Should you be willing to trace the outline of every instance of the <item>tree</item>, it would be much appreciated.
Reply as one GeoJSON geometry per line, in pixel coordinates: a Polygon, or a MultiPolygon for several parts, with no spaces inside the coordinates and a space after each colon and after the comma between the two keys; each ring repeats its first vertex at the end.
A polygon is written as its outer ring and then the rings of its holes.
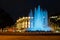
{"type": "Polygon", "coordinates": [[[1,9],[0,10],[0,29],[1,27],[3,31],[3,28],[7,27],[5,26],[10,26],[14,24],[14,21],[13,20],[8,13],[1,9]]]}
{"type": "Polygon", "coordinates": [[[57,20],[57,24],[59,25],[60,28],[60,20],[57,20]]]}

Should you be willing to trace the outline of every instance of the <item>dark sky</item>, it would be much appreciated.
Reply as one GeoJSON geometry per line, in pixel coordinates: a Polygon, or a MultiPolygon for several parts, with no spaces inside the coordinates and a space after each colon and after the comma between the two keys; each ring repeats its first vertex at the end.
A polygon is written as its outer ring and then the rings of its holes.
{"type": "Polygon", "coordinates": [[[0,8],[4,9],[5,11],[9,13],[14,20],[15,20],[20,16],[26,16],[29,12],[30,9],[34,9],[35,6],[36,8],[38,4],[40,4],[42,9],[47,9],[47,10],[49,13],[49,15],[58,14],[60,13],[60,1],[58,0],[0,0],[0,8]]]}

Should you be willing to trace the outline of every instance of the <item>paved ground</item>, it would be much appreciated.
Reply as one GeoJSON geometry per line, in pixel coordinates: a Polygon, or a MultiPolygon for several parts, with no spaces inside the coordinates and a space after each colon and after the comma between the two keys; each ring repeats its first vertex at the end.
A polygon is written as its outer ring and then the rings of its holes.
{"type": "Polygon", "coordinates": [[[1,40],[60,40],[60,36],[2,36],[1,34],[0,39],[1,40]]]}
{"type": "MultiPolygon", "coordinates": [[[[0,35],[0,40],[60,40],[60,35],[50,35],[52,36],[48,35],[38,35],[40,36],[34,35],[30,35],[32,36],[26,35],[28,36],[21,34],[23,35],[17,35],[13,34],[15,35],[0,35]]],[[[11,34],[12,34],[12,33],[11,32],[11,34]]]]}

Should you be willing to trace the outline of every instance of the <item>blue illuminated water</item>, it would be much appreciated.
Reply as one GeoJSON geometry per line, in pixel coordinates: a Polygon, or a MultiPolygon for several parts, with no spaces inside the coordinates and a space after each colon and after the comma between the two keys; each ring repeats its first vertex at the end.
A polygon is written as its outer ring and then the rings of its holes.
{"type": "Polygon", "coordinates": [[[36,30],[41,31],[51,31],[51,29],[48,25],[48,13],[45,9],[44,11],[40,8],[40,4],[37,9],[36,7],[34,10],[34,17],[33,14],[32,10],[30,10],[29,16],[34,18],[30,18],[30,28],[28,28],[28,30],[33,31],[38,31],[36,30]]]}

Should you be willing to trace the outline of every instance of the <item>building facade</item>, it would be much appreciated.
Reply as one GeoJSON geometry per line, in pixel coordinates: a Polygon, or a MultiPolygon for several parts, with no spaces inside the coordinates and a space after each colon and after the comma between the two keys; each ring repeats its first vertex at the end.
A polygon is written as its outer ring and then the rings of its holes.
{"type": "Polygon", "coordinates": [[[16,22],[16,28],[21,29],[21,30],[24,29],[30,28],[30,18],[32,17],[21,17],[23,18],[19,18],[16,22]]]}

